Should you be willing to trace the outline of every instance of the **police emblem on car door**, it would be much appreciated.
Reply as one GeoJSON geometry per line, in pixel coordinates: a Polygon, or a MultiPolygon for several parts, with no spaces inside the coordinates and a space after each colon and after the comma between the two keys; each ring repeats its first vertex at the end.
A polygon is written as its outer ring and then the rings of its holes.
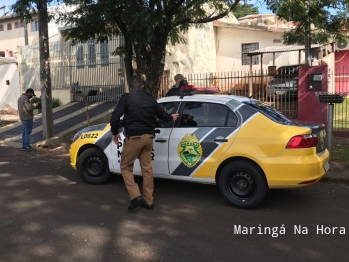
{"type": "Polygon", "coordinates": [[[170,174],[177,176],[190,176],[204,178],[209,178],[211,175],[211,170],[214,164],[221,155],[230,147],[236,135],[238,127],[238,117],[231,109],[224,104],[200,102],[182,102],[182,112],[179,125],[172,130],[169,146],[169,160],[170,174]]]}

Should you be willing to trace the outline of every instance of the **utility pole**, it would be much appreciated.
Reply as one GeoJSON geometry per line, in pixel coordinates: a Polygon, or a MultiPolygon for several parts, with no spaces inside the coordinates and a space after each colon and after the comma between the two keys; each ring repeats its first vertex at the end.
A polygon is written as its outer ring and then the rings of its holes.
{"type": "Polygon", "coordinates": [[[53,137],[54,134],[53,129],[53,122],[52,99],[52,95],[51,80],[50,71],[49,50],[48,23],[47,0],[39,0],[38,4],[39,16],[39,41],[40,63],[40,77],[41,93],[42,115],[43,134],[43,138],[46,139],[53,137]]]}
{"type": "Polygon", "coordinates": [[[24,34],[25,42],[25,46],[28,46],[28,36],[27,23],[24,21],[23,20],[24,26],[24,34]]]}
{"type": "Polygon", "coordinates": [[[306,0],[305,2],[307,9],[307,20],[305,40],[305,64],[306,66],[310,66],[312,65],[311,50],[311,28],[310,9],[310,4],[309,0],[306,0]]]}

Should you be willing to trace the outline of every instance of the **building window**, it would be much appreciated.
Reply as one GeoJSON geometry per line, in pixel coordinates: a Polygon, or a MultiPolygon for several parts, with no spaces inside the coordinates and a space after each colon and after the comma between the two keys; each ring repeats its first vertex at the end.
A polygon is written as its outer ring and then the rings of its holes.
{"type": "Polygon", "coordinates": [[[39,23],[37,19],[36,21],[32,21],[31,24],[31,31],[34,32],[39,31],[39,23]]]}
{"type": "Polygon", "coordinates": [[[20,28],[20,23],[19,22],[15,22],[15,29],[20,28]]]}
{"type": "Polygon", "coordinates": [[[12,24],[10,23],[8,24],[7,25],[7,30],[12,30],[12,24]]]}
{"type": "MultiPolygon", "coordinates": [[[[248,43],[246,44],[242,44],[242,52],[245,52],[257,50],[259,49],[259,43],[248,43]]],[[[246,54],[242,54],[242,65],[250,65],[250,57],[246,54]]],[[[259,63],[259,56],[257,55],[253,56],[252,57],[252,65],[258,65],[259,63]]]]}
{"type": "Polygon", "coordinates": [[[25,23],[23,22],[21,22],[20,25],[21,28],[25,27],[25,23]]]}
{"type": "Polygon", "coordinates": [[[0,31],[4,31],[4,29],[3,25],[0,25],[0,31]]]}
{"type": "Polygon", "coordinates": [[[89,42],[88,40],[88,66],[91,67],[95,67],[96,65],[96,48],[94,40],[90,40],[89,42]]]}
{"type": "Polygon", "coordinates": [[[107,40],[105,41],[100,43],[100,57],[101,65],[106,66],[110,65],[109,64],[109,53],[108,42],[107,40]]]}
{"type": "Polygon", "coordinates": [[[84,68],[84,52],[83,45],[82,43],[78,43],[76,46],[76,67],[79,68],[84,68]]]}
{"type": "Polygon", "coordinates": [[[5,51],[0,51],[0,57],[5,57],[5,51]]]}
{"type": "Polygon", "coordinates": [[[13,51],[9,51],[9,57],[13,57],[13,51]]]}

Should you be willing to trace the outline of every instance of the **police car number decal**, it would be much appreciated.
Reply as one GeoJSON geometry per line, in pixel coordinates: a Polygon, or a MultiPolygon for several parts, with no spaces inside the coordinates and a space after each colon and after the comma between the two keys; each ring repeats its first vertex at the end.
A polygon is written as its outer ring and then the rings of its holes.
{"type": "Polygon", "coordinates": [[[81,139],[92,138],[98,138],[99,133],[98,135],[98,133],[93,133],[91,134],[85,134],[81,135],[81,139]]]}

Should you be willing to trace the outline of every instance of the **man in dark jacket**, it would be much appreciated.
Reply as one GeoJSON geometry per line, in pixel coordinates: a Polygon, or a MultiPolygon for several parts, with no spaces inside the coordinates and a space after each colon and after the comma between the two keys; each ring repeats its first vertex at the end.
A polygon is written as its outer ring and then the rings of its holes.
{"type": "Polygon", "coordinates": [[[22,123],[22,151],[34,151],[36,150],[32,148],[30,144],[30,135],[32,131],[33,125],[33,117],[34,119],[33,110],[39,105],[35,103],[31,104],[30,100],[35,94],[33,89],[29,88],[18,98],[18,109],[19,117],[22,123]]]}
{"type": "Polygon", "coordinates": [[[167,93],[165,96],[165,97],[170,96],[179,96],[181,93],[181,87],[184,86],[188,85],[187,79],[181,74],[176,74],[178,75],[175,75],[174,79],[176,82],[167,93]]]}
{"type": "Polygon", "coordinates": [[[113,142],[118,145],[120,138],[118,131],[121,126],[120,120],[121,116],[124,116],[122,123],[124,130],[125,138],[121,155],[121,171],[123,178],[131,199],[131,203],[128,209],[132,210],[140,206],[149,210],[153,208],[153,194],[154,186],[153,182],[152,161],[151,153],[152,151],[156,125],[155,116],[164,121],[176,121],[178,114],[169,114],[157,103],[156,99],[143,90],[144,85],[142,79],[138,76],[133,76],[129,79],[130,93],[124,94],[120,99],[112,114],[110,122],[111,126],[111,131],[113,135],[113,142]],[[137,158],[139,159],[143,177],[143,189],[141,194],[138,186],[134,180],[133,171],[134,163],[137,158]]]}

